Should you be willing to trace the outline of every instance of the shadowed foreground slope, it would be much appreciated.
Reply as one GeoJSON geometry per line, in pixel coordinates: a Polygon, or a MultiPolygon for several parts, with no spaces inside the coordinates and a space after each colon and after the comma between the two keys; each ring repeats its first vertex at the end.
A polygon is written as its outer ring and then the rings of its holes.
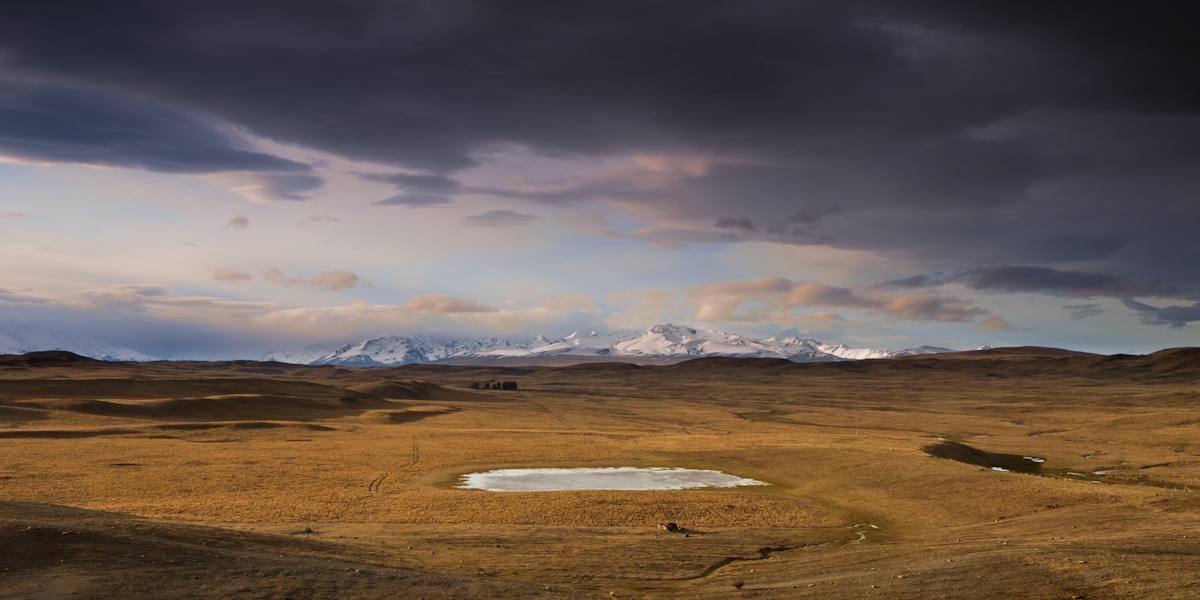
{"type": "Polygon", "coordinates": [[[85,598],[223,598],[238,597],[312,599],[330,598],[357,599],[396,598],[454,599],[463,598],[574,598],[574,594],[533,585],[499,582],[384,567],[374,563],[379,557],[301,535],[270,536],[134,518],[130,516],[45,505],[0,502],[0,595],[6,598],[44,599],[58,597],[85,598]]]}

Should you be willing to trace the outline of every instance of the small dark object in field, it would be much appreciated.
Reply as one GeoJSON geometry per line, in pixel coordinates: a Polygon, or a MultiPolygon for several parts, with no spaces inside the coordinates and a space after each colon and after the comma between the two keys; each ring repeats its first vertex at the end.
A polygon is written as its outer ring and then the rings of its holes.
{"type": "Polygon", "coordinates": [[[673,522],[663,523],[658,524],[658,528],[665,531],[672,532],[680,532],[681,530],[677,524],[673,522]]]}
{"type": "Polygon", "coordinates": [[[308,534],[314,533],[313,532],[313,530],[311,528],[307,527],[305,529],[304,527],[303,533],[308,534]]]}

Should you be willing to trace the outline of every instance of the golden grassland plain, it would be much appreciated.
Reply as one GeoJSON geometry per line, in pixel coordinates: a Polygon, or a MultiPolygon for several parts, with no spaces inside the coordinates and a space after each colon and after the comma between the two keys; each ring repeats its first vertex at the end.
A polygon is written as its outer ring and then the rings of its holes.
{"type": "Polygon", "coordinates": [[[671,365],[588,364],[564,367],[415,366],[355,369],[246,362],[113,364],[49,352],[0,360],[0,597],[102,597],[133,593],[166,597],[302,597],[963,598],[1197,598],[1200,586],[1200,350],[1182,349],[1138,358],[1026,353],[828,364],[742,359],[703,359],[671,365]],[[762,487],[665,491],[579,491],[500,493],[455,488],[462,474],[496,468],[646,466],[713,469],[770,483],[762,487]],[[517,390],[468,390],[471,381],[518,381],[517,390]],[[659,531],[660,522],[677,522],[682,533],[659,531]]]}

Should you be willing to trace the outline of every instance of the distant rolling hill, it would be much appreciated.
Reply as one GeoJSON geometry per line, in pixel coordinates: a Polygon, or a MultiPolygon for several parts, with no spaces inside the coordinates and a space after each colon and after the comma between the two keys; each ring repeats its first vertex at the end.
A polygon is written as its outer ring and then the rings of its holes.
{"type": "Polygon", "coordinates": [[[970,351],[950,352],[935,354],[902,356],[897,358],[912,359],[935,358],[944,360],[951,359],[980,360],[1022,360],[1052,358],[1086,357],[1103,356],[1097,354],[1054,348],[1031,346],[1023,346],[1019,347],[989,348],[970,351]]]}

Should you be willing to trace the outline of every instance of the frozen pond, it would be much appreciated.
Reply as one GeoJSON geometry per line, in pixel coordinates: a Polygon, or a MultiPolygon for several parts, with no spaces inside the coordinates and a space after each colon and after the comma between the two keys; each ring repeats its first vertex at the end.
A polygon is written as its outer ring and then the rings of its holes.
{"type": "Polygon", "coordinates": [[[458,488],[483,490],[497,492],[582,490],[674,490],[709,487],[728,488],[742,486],[769,485],[763,482],[738,477],[717,471],[676,468],[654,468],[613,467],[609,468],[580,468],[502,469],[464,475],[458,488]]]}

